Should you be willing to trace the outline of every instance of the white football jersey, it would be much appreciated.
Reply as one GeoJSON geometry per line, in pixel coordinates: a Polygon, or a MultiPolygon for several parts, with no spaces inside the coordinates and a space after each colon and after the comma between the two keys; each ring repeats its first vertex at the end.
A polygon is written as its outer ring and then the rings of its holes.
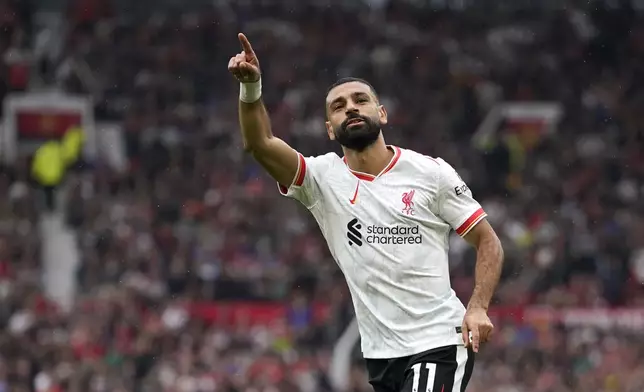
{"type": "Polygon", "coordinates": [[[391,146],[394,156],[388,166],[376,176],[350,170],[345,161],[334,153],[306,158],[300,155],[298,171],[290,188],[279,187],[282,194],[296,199],[309,209],[315,218],[327,242],[332,255],[343,272],[351,293],[362,341],[362,351],[365,358],[393,358],[411,355],[442,346],[463,344],[461,335],[456,328],[461,326],[465,309],[451,288],[448,261],[448,238],[452,228],[462,237],[487,215],[455,170],[441,158],[434,159],[412,151],[391,146]]]}

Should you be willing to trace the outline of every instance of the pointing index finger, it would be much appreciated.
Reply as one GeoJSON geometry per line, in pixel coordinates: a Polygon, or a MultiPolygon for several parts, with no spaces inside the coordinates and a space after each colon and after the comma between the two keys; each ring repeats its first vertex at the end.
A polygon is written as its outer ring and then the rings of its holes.
{"type": "Polygon", "coordinates": [[[480,334],[478,328],[479,327],[476,327],[472,329],[472,340],[471,344],[472,348],[475,353],[478,353],[480,341],[480,334]]]}
{"type": "Polygon", "coordinates": [[[470,344],[469,333],[469,329],[467,325],[463,323],[462,328],[462,337],[464,344],[465,347],[468,348],[470,344]]]}
{"type": "Polygon", "coordinates": [[[239,40],[244,52],[247,54],[254,54],[254,52],[250,43],[248,39],[243,33],[239,33],[238,36],[239,40]]]}

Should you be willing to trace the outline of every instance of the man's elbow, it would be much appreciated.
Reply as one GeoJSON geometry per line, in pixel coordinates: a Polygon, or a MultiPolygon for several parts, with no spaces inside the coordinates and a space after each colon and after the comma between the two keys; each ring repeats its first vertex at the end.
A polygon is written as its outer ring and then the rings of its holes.
{"type": "Polygon", "coordinates": [[[498,236],[497,236],[495,232],[494,237],[494,245],[498,254],[498,258],[501,263],[503,263],[504,259],[504,251],[502,243],[498,236]]]}
{"type": "Polygon", "coordinates": [[[485,249],[484,252],[493,255],[492,260],[495,260],[498,266],[498,268],[502,268],[504,261],[504,252],[503,247],[501,241],[495,232],[492,229],[491,233],[487,234],[484,238],[485,238],[477,252],[479,252],[485,249]]]}
{"type": "Polygon", "coordinates": [[[495,247],[502,249],[502,244],[498,236],[494,230],[492,229],[491,229],[482,234],[482,242],[486,242],[490,244],[495,247]]]}
{"type": "Polygon", "coordinates": [[[464,238],[465,240],[477,249],[483,247],[487,247],[498,248],[499,251],[502,252],[502,245],[500,240],[496,233],[487,220],[484,219],[471,230],[464,238]]]}
{"type": "Polygon", "coordinates": [[[267,138],[260,140],[255,140],[251,141],[245,140],[243,142],[243,148],[244,152],[250,154],[255,157],[262,154],[262,152],[266,150],[269,140],[267,138]]]}
{"type": "Polygon", "coordinates": [[[485,232],[481,234],[481,237],[479,242],[478,247],[487,247],[499,254],[502,260],[503,254],[503,250],[502,243],[495,231],[490,228],[490,230],[485,232]]]}

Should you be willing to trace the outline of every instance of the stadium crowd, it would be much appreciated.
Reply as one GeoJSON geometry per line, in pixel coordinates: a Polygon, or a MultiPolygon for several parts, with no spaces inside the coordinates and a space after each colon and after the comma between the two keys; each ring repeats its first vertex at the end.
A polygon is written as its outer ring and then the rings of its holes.
{"type": "MultiPolygon", "coordinates": [[[[23,162],[3,169],[0,242],[0,391],[262,391],[334,391],[327,374],[333,345],[352,317],[349,294],[313,219],[297,203],[281,198],[274,185],[242,151],[237,128],[237,88],[224,67],[230,55],[238,52],[236,32],[249,34],[262,61],[264,98],[271,112],[274,133],[308,156],[338,148],[326,140],[323,103],[326,86],[342,75],[362,76],[373,83],[390,113],[390,124],[384,132],[387,142],[444,158],[456,167],[487,211],[504,244],[507,262],[495,302],[496,336],[481,354],[468,392],[634,392],[644,390],[644,340],[638,332],[523,321],[510,310],[539,304],[558,308],[644,306],[644,142],[641,87],[644,68],[644,25],[640,14],[629,9],[501,13],[451,12],[386,1],[353,8],[353,2],[317,7],[314,2],[232,2],[194,12],[137,14],[101,7],[103,0],[80,1],[68,18],[68,34],[59,57],[46,56],[37,64],[43,80],[72,92],[92,95],[98,121],[122,121],[129,161],[129,170],[119,173],[100,161],[89,161],[67,176],[66,223],[77,230],[82,257],[77,304],[72,312],[62,313],[46,301],[38,289],[38,199],[23,162]],[[489,150],[472,144],[472,136],[490,109],[501,101],[557,101],[566,112],[555,133],[542,136],[518,167],[505,137],[489,150]]],[[[453,287],[466,302],[473,284],[474,252],[454,237],[451,254],[453,287]]],[[[361,363],[356,355],[349,391],[370,390],[361,363]]]]}

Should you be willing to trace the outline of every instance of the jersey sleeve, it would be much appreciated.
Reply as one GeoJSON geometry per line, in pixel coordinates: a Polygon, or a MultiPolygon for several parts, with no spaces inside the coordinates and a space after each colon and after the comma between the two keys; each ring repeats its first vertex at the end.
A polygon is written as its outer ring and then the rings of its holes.
{"type": "Polygon", "coordinates": [[[291,184],[287,187],[278,183],[279,192],[284,196],[298,200],[306,207],[310,209],[319,201],[321,196],[319,180],[328,165],[323,156],[315,157],[305,157],[298,152],[298,168],[295,176],[291,184]]]}
{"type": "Polygon", "coordinates": [[[439,186],[437,204],[437,209],[439,216],[449,224],[456,232],[459,236],[464,236],[483,219],[487,216],[480,204],[475,200],[470,189],[457,173],[454,168],[442,159],[437,159],[440,165],[439,178],[439,186]]]}

